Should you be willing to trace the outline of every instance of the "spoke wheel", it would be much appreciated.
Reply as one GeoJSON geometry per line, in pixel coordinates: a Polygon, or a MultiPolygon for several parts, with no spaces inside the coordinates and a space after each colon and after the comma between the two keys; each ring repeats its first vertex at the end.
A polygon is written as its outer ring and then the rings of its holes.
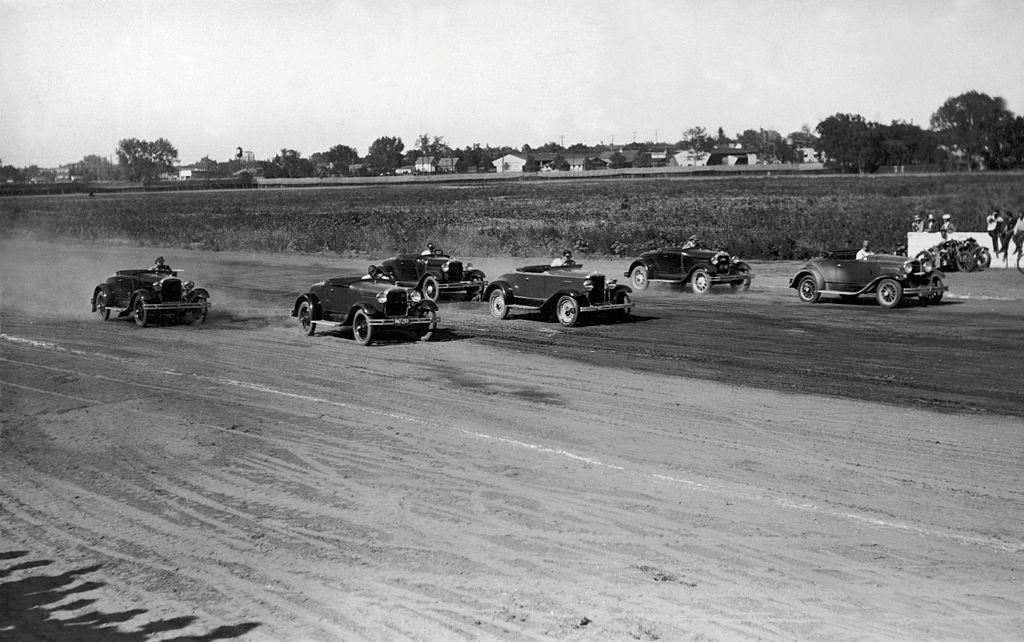
{"type": "Polygon", "coordinates": [[[1017,267],[1018,271],[1024,274],[1024,254],[1017,254],[1017,267]]]}
{"type": "Polygon", "coordinates": [[[355,341],[360,345],[366,346],[370,343],[373,333],[373,327],[369,323],[369,319],[364,311],[360,310],[355,313],[353,318],[352,329],[355,341]]]}
{"type": "MultiPolygon", "coordinates": [[[[944,294],[943,290],[929,294],[926,298],[927,303],[931,304],[940,303],[944,294]]],[[[932,287],[936,288],[940,288],[943,286],[943,282],[941,278],[935,275],[931,280],[932,287]]]]}
{"type": "Polygon", "coordinates": [[[631,271],[630,276],[631,282],[634,288],[639,291],[645,290],[649,285],[649,273],[647,268],[642,265],[638,265],[631,271]]]}
{"type": "Polygon", "coordinates": [[[145,327],[148,322],[148,312],[144,306],[144,302],[140,297],[135,300],[132,311],[132,317],[138,327],[145,327]]]}
{"type": "Polygon", "coordinates": [[[436,319],[436,313],[431,310],[423,310],[420,314],[420,318],[430,318],[430,323],[426,326],[418,326],[417,334],[420,341],[429,341],[431,340],[436,329],[437,320],[436,319]]]}
{"type": "Polygon", "coordinates": [[[439,297],[440,288],[437,279],[433,276],[426,276],[422,283],[421,289],[425,298],[436,303],[439,297]]]}
{"type": "Polygon", "coordinates": [[[579,318],[579,304],[573,297],[565,295],[558,300],[556,307],[556,317],[560,324],[566,327],[570,327],[575,326],[579,318]]]}
{"type": "Polygon", "coordinates": [[[316,324],[313,320],[312,307],[308,301],[304,301],[299,308],[297,316],[300,332],[306,336],[312,336],[316,330],[316,324]]]}
{"type": "MultiPolygon", "coordinates": [[[[621,308],[613,311],[612,316],[613,319],[619,322],[624,322],[628,320],[631,314],[631,308],[621,308]]],[[[628,294],[624,292],[622,292],[615,296],[615,304],[630,304],[630,298],[628,294]]]]}
{"type": "Polygon", "coordinates": [[[110,311],[107,306],[108,300],[107,293],[100,289],[96,294],[94,304],[97,312],[102,320],[107,321],[110,315],[110,311]]]}
{"type": "Polygon", "coordinates": [[[986,269],[990,267],[991,263],[991,254],[989,250],[985,248],[979,248],[976,252],[976,264],[981,269],[986,269]]]}
{"type": "Polygon", "coordinates": [[[797,289],[799,297],[803,302],[812,304],[817,302],[820,298],[820,294],[816,279],[810,275],[805,275],[800,281],[797,289]]]}
{"type": "Polygon", "coordinates": [[[876,294],[877,300],[880,305],[885,308],[893,308],[897,307],[902,299],[903,291],[902,285],[898,282],[892,279],[884,279],[879,283],[876,294]]]}
{"type": "Polygon", "coordinates": [[[691,278],[691,285],[694,293],[699,294],[705,294],[711,289],[711,280],[709,275],[704,269],[698,269],[693,274],[691,278]]]}
{"type": "Polygon", "coordinates": [[[488,304],[491,315],[499,319],[506,319],[510,313],[504,293],[499,287],[491,293],[488,304]]]}

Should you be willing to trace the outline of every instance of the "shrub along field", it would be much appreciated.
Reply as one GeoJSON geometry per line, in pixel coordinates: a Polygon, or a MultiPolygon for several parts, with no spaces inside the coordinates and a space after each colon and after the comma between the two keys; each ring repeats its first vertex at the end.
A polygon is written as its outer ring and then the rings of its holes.
{"type": "Polygon", "coordinates": [[[569,247],[580,255],[629,257],[655,247],[680,243],[695,232],[712,245],[750,259],[791,259],[807,257],[823,249],[849,246],[867,238],[877,250],[890,250],[904,243],[913,213],[951,214],[959,230],[984,230],[984,216],[993,208],[1024,210],[1024,175],[990,172],[969,174],[838,176],[782,176],[703,178],[572,179],[556,181],[479,182],[471,185],[431,184],[290,189],[16,197],[0,198],[0,236],[65,241],[79,240],[204,249],[326,253],[378,256],[421,249],[429,241],[460,256],[545,256],[569,247]]]}

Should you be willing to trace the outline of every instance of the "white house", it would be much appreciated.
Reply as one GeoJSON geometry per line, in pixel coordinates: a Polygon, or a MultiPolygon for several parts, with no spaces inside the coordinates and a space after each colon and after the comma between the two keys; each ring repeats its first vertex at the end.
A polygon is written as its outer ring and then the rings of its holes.
{"type": "Polygon", "coordinates": [[[435,173],[436,169],[435,156],[422,156],[417,158],[414,165],[414,170],[418,173],[425,173],[430,174],[435,173]]]}
{"type": "Polygon", "coordinates": [[[527,161],[526,157],[518,154],[507,154],[491,162],[498,172],[522,172],[527,161]]]}
{"type": "Polygon", "coordinates": [[[710,155],[706,152],[698,151],[691,149],[676,152],[671,159],[675,166],[686,167],[705,166],[710,155]]]}

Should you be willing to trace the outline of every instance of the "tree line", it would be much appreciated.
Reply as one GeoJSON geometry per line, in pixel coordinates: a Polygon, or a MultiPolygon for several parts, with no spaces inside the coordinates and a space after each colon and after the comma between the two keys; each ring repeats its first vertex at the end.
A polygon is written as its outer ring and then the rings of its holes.
{"type": "MultiPolygon", "coordinates": [[[[425,156],[456,159],[455,172],[493,172],[493,161],[507,154],[554,153],[557,160],[563,154],[610,154],[610,167],[649,167],[652,151],[672,153],[683,149],[709,153],[716,148],[737,146],[757,154],[762,163],[800,163],[805,148],[814,149],[824,157],[826,167],[841,172],[873,173],[886,166],[933,166],[945,169],[1011,169],[1024,167],[1024,119],[1007,110],[1005,100],[972,90],[946,100],[932,115],[927,131],[916,124],[898,121],[885,125],[868,121],[858,114],[837,113],[821,121],[812,131],[808,126],[784,136],[775,130],[749,129],[730,139],[720,126],[714,135],[701,127],[689,128],[677,142],[635,142],[623,145],[562,145],[551,141],[535,148],[525,144],[519,148],[473,145],[460,149],[451,148],[442,137],[423,133],[408,149],[400,137],[382,136],[372,143],[364,157],[349,145],[339,144],[304,158],[300,152],[285,147],[270,160],[246,162],[240,156],[222,163],[205,157],[195,165],[205,178],[258,174],[270,178],[297,178],[323,176],[374,176],[391,174],[425,156]],[[623,151],[635,152],[629,161],[623,151]]],[[[178,150],[164,137],[151,142],[128,137],[118,142],[116,166],[106,158],[91,155],[72,165],[70,178],[84,181],[125,180],[150,184],[173,172],[178,163],[178,150]]],[[[0,165],[0,178],[5,182],[27,182],[35,179],[56,180],[35,165],[22,169],[0,165]]],[[[527,162],[526,171],[536,171],[539,164],[527,162]]]]}

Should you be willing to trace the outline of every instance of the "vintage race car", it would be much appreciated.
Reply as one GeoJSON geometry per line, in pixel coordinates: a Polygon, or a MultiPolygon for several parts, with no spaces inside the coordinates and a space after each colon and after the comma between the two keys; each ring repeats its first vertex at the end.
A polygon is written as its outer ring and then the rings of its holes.
{"type": "Polygon", "coordinates": [[[432,250],[430,254],[403,254],[384,260],[380,266],[383,271],[391,276],[398,285],[419,289],[428,300],[437,301],[442,292],[464,292],[467,299],[472,299],[481,295],[487,283],[483,272],[473,268],[471,263],[464,263],[439,250],[432,250]]]}
{"type": "Polygon", "coordinates": [[[737,260],[725,251],[671,246],[647,252],[632,261],[624,276],[628,277],[633,287],[638,290],[645,290],[652,281],[677,283],[683,285],[689,283],[694,293],[703,294],[708,292],[713,285],[727,284],[734,288],[749,288],[753,276],[749,264],[737,260]]]}
{"type": "Polygon", "coordinates": [[[861,260],[856,260],[856,249],[826,252],[823,256],[811,259],[790,279],[789,287],[796,289],[801,301],[814,304],[823,295],[833,295],[849,301],[863,295],[874,295],[881,307],[894,308],[907,297],[915,297],[922,303],[939,303],[948,288],[944,283],[945,274],[933,267],[929,261],[888,254],[872,254],[861,260]]]}
{"type": "Polygon", "coordinates": [[[208,290],[196,287],[193,281],[182,282],[177,272],[167,268],[162,270],[148,269],[129,269],[119,270],[95,287],[91,299],[92,312],[98,312],[102,320],[107,320],[113,312],[119,317],[130,316],[138,326],[143,327],[156,320],[172,320],[189,324],[197,320],[201,322],[205,320],[210,306],[208,290]]]}
{"type": "Polygon", "coordinates": [[[576,324],[581,313],[600,312],[610,312],[615,320],[625,320],[631,312],[630,287],[607,280],[603,274],[584,272],[578,263],[556,267],[547,265],[535,265],[518,268],[514,273],[503,274],[487,286],[485,293],[491,314],[496,318],[506,319],[512,309],[538,310],[547,315],[553,315],[563,326],[570,327],[576,324]]]}
{"type": "Polygon", "coordinates": [[[313,335],[318,325],[350,328],[357,343],[365,346],[382,330],[410,330],[422,341],[431,340],[438,323],[437,304],[426,298],[420,290],[401,286],[371,267],[371,274],[364,276],[350,276],[330,278],[315,284],[308,291],[297,298],[291,311],[291,316],[297,317],[300,330],[304,335],[313,335]]]}

